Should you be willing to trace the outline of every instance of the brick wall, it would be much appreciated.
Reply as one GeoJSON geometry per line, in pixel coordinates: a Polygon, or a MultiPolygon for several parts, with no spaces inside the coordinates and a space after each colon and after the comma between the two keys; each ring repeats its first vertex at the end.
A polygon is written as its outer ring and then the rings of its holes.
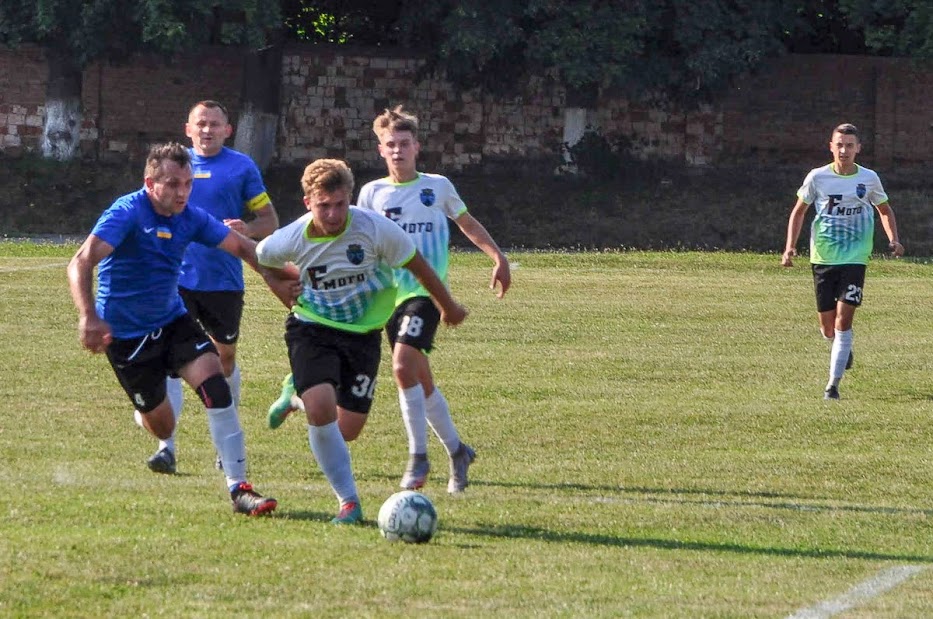
{"type": "MultiPolygon", "coordinates": [[[[746,163],[814,163],[827,159],[828,131],[844,120],[859,125],[863,133],[863,159],[867,165],[920,167],[933,157],[929,100],[933,94],[933,69],[902,59],[843,56],[791,56],[770,62],[754,75],[740,80],[715,104],[690,113],[645,108],[617,96],[602,95],[595,109],[587,112],[586,123],[608,135],[625,135],[639,153],[691,165],[746,163]]],[[[436,78],[419,79],[420,59],[379,49],[296,45],[288,47],[283,54],[281,104],[276,161],[299,164],[321,156],[346,158],[355,168],[380,169],[371,127],[372,118],[384,108],[402,102],[421,117],[424,130],[422,154],[425,167],[453,171],[474,167],[489,168],[516,161],[560,162],[567,94],[547,79],[534,80],[521,95],[506,100],[475,92],[458,94],[448,83],[436,78]]],[[[126,66],[94,65],[85,72],[83,100],[85,113],[80,150],[91,158],[138,157],[152,142],[184,138],[183,125],[188,107],[199,98],[216,98],[228,104],[235,121],[242,80],[242,53],[228,48],[208,48],[195,55],[173,58],[169,64],[152,57],[136,58],[126,66]]],[[[45,62],[40,49],[0,50],[0,149],[13,153],[38,149],[44,112],[45,62]]]]}

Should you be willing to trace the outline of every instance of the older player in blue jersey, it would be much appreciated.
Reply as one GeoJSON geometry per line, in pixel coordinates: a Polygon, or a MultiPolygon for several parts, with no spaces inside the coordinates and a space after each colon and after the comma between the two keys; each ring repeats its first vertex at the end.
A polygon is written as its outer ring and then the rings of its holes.
{"type": "MultiPolygon", "coordinates": [[[[230,228],[248,237],[258,240],[267,236],[278,227],[278,217],[265,188],[259,169],[251,158],[224,145],[232,132],[227,110],[220,102],[204,99],[190,109],[185,131],[192,144],[190,149],[194,179],[190,202],[222,221],[230,228]]],[[[242,263],[238,258],[218,249],[192,243],[185,253],[179,285],[180,294],[189,312],[204,328],[216,346],[235,404],[239,407],[241,386],[240,369],[236,362],[236,351],[244,302],[244,283],[242,263]]],[[[156,473],[175,473],[177,452],[174,435],[160,442],[156,452],[148,461],[148,467],[156,473]]],[[[181,380],[170,378],[167,387],[177,422],[181,415],[183,399],[181,380]]]]}
{"type": "Polygon", "coordinates": [[[184,251],[192,242],[219,248],[256,267],[255,242],[232,230],[200,208],[188,204],[193,180],[190,154],[183,145],[173,143],[153,146],[147,157],[143,189],[119,198],[104,212],[68,266],[69,289],[79,314],[78,335],[83,346],[94,353],[105,352],[118,380],[140,414],[143,427],[163,441],[174,433],[175,417],[166,394],[166,376],[176,375],[188,382],[205,404],[213,445],[224,460],[226,480],[235,512],[253,515],[274,511],[276,500],[259,495],[246,480],[246,450],[238,414],[214,344],[188,312],[177,290],[184,251]],[[98,270],[96,300],[92,291],[95,266],[98,270]]]}
{"type": "Polygon", "coordinates": [[[307,165],[301,180],[308,214],[278,230],[258,244],[257,255],[264,275],[271,285],[288,284],[287,266],[293,262],[300,274],[300,290],[286,324],[285,338],[296,391],[307,416],[309,447],[339,500],[339,513],[333,520],[337,524],[354,524],[363,518],[346,442],[358,436],[366,421],[373,399],[380,358],[380,332],[392,312],[397,294],[392,269],[404,269],[413,274],[437,305],[441,322],[456,326],[468,316],[465,308],[458,304],[403,230],[380,214],[350,206],[354,182],[352,172],[342,160],[322,159],[307,165]]]}
{"type": "Polygon", "coordinates": [[[904,248],[899,239],[895,215],[878,175],[874,171],[854,163],[861,148],[858,130],[854,125],[846,123],[833,129],[829,146],[834,162],[810,171],[797,193],[797,200],[790,214],[782,266],[791,267],[806,212],[811,204],[816,208],[811,228],[810,254],[820,329],[825,339],[832,341],[828,382],[824,391],[824,399],[838,400],[840,396],[838,387],[846,369],[852,366],[853,321],[856,308],[861,305],[867,264],[873,249],[876,209],[889,242],[889,247],[895,256],[903,256],[904,248]]]}

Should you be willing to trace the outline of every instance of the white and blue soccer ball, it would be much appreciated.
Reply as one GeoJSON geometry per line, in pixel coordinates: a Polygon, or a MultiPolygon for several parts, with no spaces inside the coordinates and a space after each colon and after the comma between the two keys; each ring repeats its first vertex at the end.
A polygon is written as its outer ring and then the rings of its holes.
{"type": "Polygon", "coordinates": [[[383,537],[392,542],[400,540],[409,543],[424,543],[429,541],[436,531],[438,519],[436,510],[428,497],[421,493],[409,490],[405,490],[394,494],[387,499],[380,508],[377,520],[380,531],[383,537]]]}

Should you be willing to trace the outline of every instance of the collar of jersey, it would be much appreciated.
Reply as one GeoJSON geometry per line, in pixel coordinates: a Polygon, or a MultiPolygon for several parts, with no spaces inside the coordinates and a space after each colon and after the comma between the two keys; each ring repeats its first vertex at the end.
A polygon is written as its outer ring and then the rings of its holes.
{"type": "Polygon", "coordinates": [[[315,237],[310,235],[310,229],[313,222],[313,218],[309,219],[304,231],[304,235],[307,240],[317,242],[323,242],[337,238],[343,235],[349,227],[352,220],[353,214],[352,210],[350,210],[347,217],[344,228],[337,234],[329,236],[323,236],[315,237]]]}
{"type": "Polygon", "coordinates": [[[398,187],[406,186],[412,184],[416,182],[421,179],[422,174],[416,170],[416,177],[412,180],[399,183],[394,182],[391,177],[387,177],[391,184],[398,187]]]}

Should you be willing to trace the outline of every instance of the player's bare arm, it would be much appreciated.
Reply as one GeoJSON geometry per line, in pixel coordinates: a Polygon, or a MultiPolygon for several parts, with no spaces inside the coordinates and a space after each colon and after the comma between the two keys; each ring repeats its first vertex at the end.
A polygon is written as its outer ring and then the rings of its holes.
{"type": "Polygon", "coordinates": [[[94,353],[104,352],[112,340],[111,327],[97,316],[93,294],[93,270],[102,260],[113,252],[113,247],[95,235],[89,235],[69,263],[67,270],[71,295],[78,312],[78,331],[79,339],[83,347],[94,353]]]}
{"type": "Polygon", "coordinates": [[[888,202],[876,206],[882,226],[886,233],[889,240],[889,246],[894,256],[899,257],[903,255],[905,250],[899,239],[896,218],[893,210],[888,202]]]}
{"type": "Polygon", "coordinates": [[[511,281],[510,265],[508,259],[482,224],[467,212],[455,220],[460,229],[474,245],[492,259],[494,263],[489,289],[496,290],[497,283],[500,287],[496,297],[502,298],[510,287],[511,281]]]}
{"type": "Polygon", "coordinates": [[[418,280],[430,294],[441,313],[441,319],[447,326],[457,326],[465,320],[469,311],[455,300],[432,268],[424,259],[418,251],[404,267],[414,274],[418,280]]]}
{"type": "Polygon", "coordinates": [[[253,211],[254,217],[251,221],[245,222],[240,219],[225,219],[223,223],[233,230],[255,240],[260,240],[268,236],[278,228],[279,224],[277,213],[271,202],[267,202],[263,207],[253,211]]]}
{"type": "Polygon", "coordinates": [[[301,286],[297,269],[294,264],[289,264],[285,268],[281,269],[260,265],[260,273],[269,288],[285,307],[290,310],[297,301],[298,296],[301,292],[301,286]]]}
{"type": "Polygon", "coordinates": [[[796,254],[796,246],[802,227],[806,211],[810,206],[802,200],[798,198],[790,214],[788,223],[785,249],[782,255],[781,266],[790,267],[794,265],[792,259],[796,254]]]}
{"type": "Polygon", "coordinates": [[[256,273],[261,273],[256,254],[256,241],[240,233],[235,230],[231,229],[229,233],[218,246],[229,253],[240,258],[250,266],[256,273]]]}

